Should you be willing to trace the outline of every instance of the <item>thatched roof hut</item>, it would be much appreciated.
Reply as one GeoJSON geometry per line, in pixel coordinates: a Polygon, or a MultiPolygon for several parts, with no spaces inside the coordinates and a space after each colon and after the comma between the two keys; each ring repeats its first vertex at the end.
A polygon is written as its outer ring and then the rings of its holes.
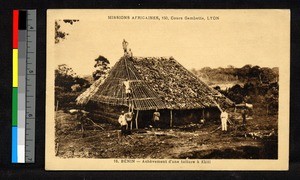
{"type": "Polygon", "coordinates": [[[112,68],[106,77],[98,80],[88,89],[76,99],[78,104],[85,105],[89,103],[98,104],[108,104],[114,106],[128,106],[128,101],[126,98],[125,90],[123,83],[127,78],[130,82],[130,86],[132,90],[132,98],[131,98],[135,110],[153,110],[158,109],[181,110],[201,109],[210,108],[224,108],[233,105],[233,102],[228,99],[217,91],[207,85],[180,64],[172,57],[167,58],[163,57],[135,57],[123,56],[112,68]]]}

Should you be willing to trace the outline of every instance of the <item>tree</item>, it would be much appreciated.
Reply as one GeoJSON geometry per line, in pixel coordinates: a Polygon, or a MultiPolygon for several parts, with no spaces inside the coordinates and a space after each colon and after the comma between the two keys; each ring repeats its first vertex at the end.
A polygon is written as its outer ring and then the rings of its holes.
{"type": "Polygon", "coordinates": [[[227,65],[227,68],[229,69],[233,69],[236,68],[232,65],[227,65]]]}
{"type": "MultiPolygon", "coordinates": [[[[57,21],[56,19],[55,24],[55,44],[58,44],[61,40],[65,40],[66,38],[69,34],[70,33],[63,32],[61,29],[61,23],[62,21],[60,20],[57,21]]],[[[73,19],[64,19],[63,21],[66,25],[67,24],[73,25],[73,23],[78,22],[79,22],[79,20],[73,19]]]]}
{"type": "Polygon", "coordinates": [[[247,79],[248,79],[249,74],[252,67],[252,65],[248,64],[244,66],[237,71],[237,74],[239,78],[239,80],[244,81],[247,79]]]}
{"type": "Polygon", "coordinates": [[[55,42],[56,44],[60,42],[60,40],[65,39],[68,34],[69,36],[69,34],[64,32],[60,30],[61,26],[56,20],[55,23],[55,42]]]}
{"type": "Polygon", "coordinates": [[[75,104],[75,100],[81,91],[90,86],[90,82],[76,75],[72,68],[65,64],[61,64],[60,66],[59,64],[55,70],[55,104],[56,106],[58,102],[59,103],[59,107],[68,108],[72,108],[75,104]]]}
{"type": "Polygon", "coordinates": [[[76,75],[76,74],[73,70],[72,68],[65,64],[58,65],[58,68],[56,70],[56,71],[55,75],[70,76],[75,77],[76,75]]]}
{"type": "Polygon", "coordinates": [[[107,74],[107,73],[110,68],[108,65],[110,64],[109,60],[103,56],[99,55],[99,57],[95,59],[96,64],[95,62],[94,68],[96,68],[96,70],[92,73],[94,81],[107,74]]]}
{"type": "Polygon", "coordinates": [[[65,64],[60,64],[62,65],[58,65],[58,67],[55,71],[55,86],[57,86],[61,87],[66,90],[71,90],[71,86],[74,84],[74,80],[76,76],[76,74],[73,70],[72,68],[65,64]]]}
{"type": "Polygon", "coordinates": [[[275,82],[278,82],[279,76],[279,68],[278,67],[274,67],[273,69],[272,67],[272,70],[275,76],[275,82]]]}
{"type": "Polygon", "coordinates": [[[235,85],[231,88],[229,88],[228,93],[228,98],[235,102],[236,103],[240,103],[244,101],[244,91],[242,87],[238,84],[235,85]]]}
{"type": "Polygon", "coordinates": [[[256,87],[253,83],[249,82],[244,84],[244,88],[243,89],[245,94],[243,95],[256,95],[257,93],[256,87]]]}
{"type": "Polygon", "coordinates": [[[266,102],[267,110],[267,114],[274,114],[278,113],[278,89],[279,91],[278,83],[274,83],[269,86],[270,88],[265,97],[266,101],[264,102],[266,102]]]}
{"type": "Polygon", "coordinates": [[[260,67],[256,65],[257,66],[253,66],[250,70],[249,73],[249,77],[252,78],[259,80],[260,83],[262,83],[261,80],[261,68],[260,67]]]}
{"type": "Polygon", "coordinates": [[[198,76],[198,71],[194,68],[192,68],[191,71],[194,75],[198,76]]]}
{"type": "Polygon", "coordinates": [[[272,69],[268,68],[262,68],[262,81],[265,83],[269,83],[273,81],[277,82],[276,81],[276,76],[277,78],[276,74],[272,69]]]}

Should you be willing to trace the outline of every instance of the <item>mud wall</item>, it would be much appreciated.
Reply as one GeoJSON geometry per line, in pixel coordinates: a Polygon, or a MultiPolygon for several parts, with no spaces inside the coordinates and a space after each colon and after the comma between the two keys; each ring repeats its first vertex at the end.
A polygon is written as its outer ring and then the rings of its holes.
{"type": "MultiPolygon", "coordinates": [[[[201,119],[205,119],[207,121],[219,121],[220,113],[220,111],[216,108],[211,108],[207,109],[204,109],[204,113],[202,109],[181,110],[172,110],[172,122],[173,126],[178,126],[186,124],[195,123],[199,123],[201,119]]],[[[140,110],[138,119],[139,121],[139,127],[148,127],[149,125],[153,125],[152,121],[154,110],[150,111],[141,111],[140,110]]],[[[163,109],[165,110],[159,110],[160,114],[161,114],[160,119],[160,125],[162,128],[166,128],[170,127],[170,123],[171,115],[170,110],[163,109]]]]}
{"type": "MultiPolygon", "coordinates": [[[[201,119],[205,119],[207,121],[220,121],[220,111],[216,108],[207,108],[205,109],[201,109],[179,110],[172,110],[172,122],[173,126],[178,126],[193,123],[199,123],[201,119]]],[[[104,122],[113,124],[118,126],[118,118],[122,111],[127,112],[129,107],[123,106],[113,106],[106,104],[88,104],[85,109],[90,112],[89,117],[98,122],[104,122]]],[[[149,127],[151,124],[153,127],[153,121],[152,121],[154,110],[146,110],[144,111],[139,111],[138,118],[138,124],[139,128],[149,127]]],[[[171,115],[170,110],[166,109],[161,109],[157,111],[159,111],[161,115],[160,118],[160,128],[166,128],[170,127],[170,123],[171,115]]],[[[133,128],[135,128],[135,120],[137,113],[135,109],[133,120],[133,128]]]]}

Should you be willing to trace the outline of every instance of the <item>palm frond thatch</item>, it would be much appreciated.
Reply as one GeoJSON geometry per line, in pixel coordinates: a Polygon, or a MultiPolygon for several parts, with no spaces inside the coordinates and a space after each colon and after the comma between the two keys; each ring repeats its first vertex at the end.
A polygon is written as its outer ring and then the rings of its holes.
{"type": "Polygon", "coordinates": [[[196,109],[212,107],[227,107],[233,104],[231,101],[217,91],[211,88],[186,69],[173,58],[157,57],[132,57],[124,56],[113,66],[105,80],[102,79],[101,83],[97,81],[85,92],[77,98],[77,104],[87,104],[88,102],[99,103],[104,103],[114,105],[119,105],[128,106],[128,100],[126,99],[125,88],[123,87],[123,83],[127,78],[130,82],[130,86],[132,91],[132,101],[135,109],[139,110],[166,109],[196,109]]]}

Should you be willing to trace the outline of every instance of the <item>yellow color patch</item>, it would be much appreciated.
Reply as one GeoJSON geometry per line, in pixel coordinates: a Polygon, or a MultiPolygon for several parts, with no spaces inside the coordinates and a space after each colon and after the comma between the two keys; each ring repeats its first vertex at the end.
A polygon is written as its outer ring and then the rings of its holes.
{"type": "Polygon", "coordinates": [[[13,49],[13,87],[18,87],[18,49],[13,49]]]}

